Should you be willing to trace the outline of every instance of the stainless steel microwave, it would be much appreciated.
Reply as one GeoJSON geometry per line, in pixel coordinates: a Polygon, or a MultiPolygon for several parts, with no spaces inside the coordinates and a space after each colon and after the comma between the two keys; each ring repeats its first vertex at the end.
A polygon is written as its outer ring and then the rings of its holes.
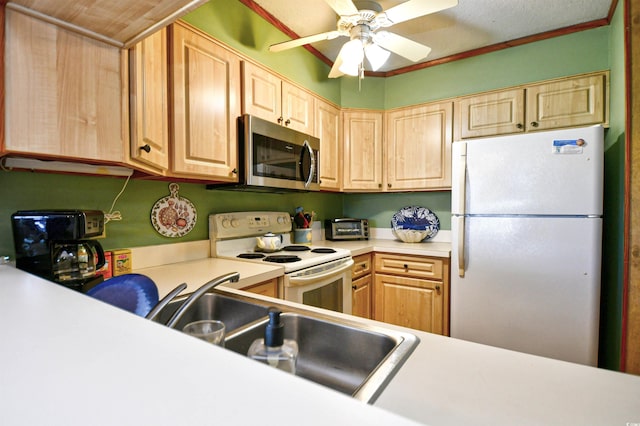
{"type": "Polygon", "coordinates": [[[325,220],[325,240],[354,240],[363,239],[367,240],[369,237],[369,227],[367,219],[341,218],[337,219],[331,219],[325,220]]]}
{"type": "Polygon", "coordinates": [[[238,119],[239,150],[239,183],[208,184],[207,189],[230,189],[277,192],[277,190],[292,191],[298,190],[305,191],[319,191],[318,167],[319,163],[319,139],[278,124],[245,114],[238,119]]]}

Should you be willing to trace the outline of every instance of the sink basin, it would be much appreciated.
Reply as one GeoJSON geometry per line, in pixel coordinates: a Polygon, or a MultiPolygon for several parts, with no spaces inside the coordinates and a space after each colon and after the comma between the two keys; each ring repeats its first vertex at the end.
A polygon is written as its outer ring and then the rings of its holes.
{"type": "MultiPolygon", "coordinates": [[[[310,380],[369,403],[374,402],[377,397],[418,343],[418,339],[414,335],[335,318],[323,318],[314,313],[314,317],[298,313],[284,312],[281,316],[285,332],[285,338],[297,340],[299,348],[296,375],[310,380]]],[[[245,356],[254,339],[263,337],[268,318],[252,324],[228,334],[224,344],[226,348],[245,356]]]]}
{"type": "MultiPolygon", "coordinates": [[[[226,333],[229,333],[238,328],[247,324],[263,318],[268,315],[268,307],[216,293],[207,293],[195,302],[190,308],[186,310],[183,316],[177,324],[175,328],[180,331],[187,324],[194,321],[209,319],[219,320],[225,323],[226,333]]],[[[170,303],[165,307],[157,317],[156,321],[166,324],[173,314],[184,301],[187,297],[181,297],[170,303]]]]}

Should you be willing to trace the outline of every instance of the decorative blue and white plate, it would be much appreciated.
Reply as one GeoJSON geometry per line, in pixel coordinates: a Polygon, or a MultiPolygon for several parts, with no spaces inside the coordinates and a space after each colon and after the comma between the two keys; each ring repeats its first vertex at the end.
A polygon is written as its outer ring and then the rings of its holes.
{"type": "Polygon", "coordinates": [[[392,216],[391,222],[392,230],[394,231],[403,230],[426,231],[425,241],[432,238],[439,232],[440,224],[438,217],[432,211],[427,208],[416,206],[408,206],[401,209],[392,216]]]}

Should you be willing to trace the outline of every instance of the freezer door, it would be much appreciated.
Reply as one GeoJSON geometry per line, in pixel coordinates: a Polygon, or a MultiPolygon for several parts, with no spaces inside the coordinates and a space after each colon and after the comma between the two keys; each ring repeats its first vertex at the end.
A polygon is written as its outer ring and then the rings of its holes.
{"type": "Polygon", "coordinates": [[[459,214],[588,215],[601,215],[603,194],[603,130],[600,125],[585,128],[567,129],[550,132],[538,132],[529,134],[455,142],[452,149],[452,214],[459,214]]]}
{"type": "MultiPolygon", "coordinates": [[[[456,268],[452,269],[451,290],[451,336],[480,343],[583,364],[596,365],[598,342],[601,246],[601,230],[602,222],[601,218],[479,217],[466,217],[465,221],[464,262],[464,276],[460,277],[456,268]]],[[[457,266],[460,246],[454,242],[451,262],[457,266]]],[[[452,238],[455,242],[460,231],[455,220],[452,224],[452,238]]]]}

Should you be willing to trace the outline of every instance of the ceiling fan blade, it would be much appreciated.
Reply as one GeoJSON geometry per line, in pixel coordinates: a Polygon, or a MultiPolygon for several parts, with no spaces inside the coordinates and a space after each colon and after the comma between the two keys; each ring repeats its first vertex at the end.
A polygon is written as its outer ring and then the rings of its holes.
{"type": "Polygon", "coordinates": [[[343,35],[341,32],[335,30],[333,31],[327,32],[291,40],[271,45],[269,48],[269,51],[274,52],[278,52],[292,48],[319,41],[326,40],[331,40],[343,35]]]}
{"type": "Polygon", "coordinates": [[[337,14],[341,16],[345,15],[348,16],[358,14],[358,9],[351,0],[324,0],[337,14]]]}
{"type": "Polygon", "coordinates": [[[410,0],[388,9],[384,12],[389,20],[394,24],[402,22],[440,11],[457,5],[459,0],[410,0]]]}
{"type": "Polygon", "coordinates": [[[343,61],[342,57],[343,55],[343,49],[341,49],[341,50],[336,58],[328,76],[330,78],[337,78],[342,76],[345,74],[339,69],[341,65],[342,67],[343,61]]]}
{"type": "Polygon", "coordinates": [[[415,62],[417,62],[427,57],[431,50],[431,48],[399,35],[385,31],[379,31],[373,35],[373,41],[383,48],[415,62]]]}

